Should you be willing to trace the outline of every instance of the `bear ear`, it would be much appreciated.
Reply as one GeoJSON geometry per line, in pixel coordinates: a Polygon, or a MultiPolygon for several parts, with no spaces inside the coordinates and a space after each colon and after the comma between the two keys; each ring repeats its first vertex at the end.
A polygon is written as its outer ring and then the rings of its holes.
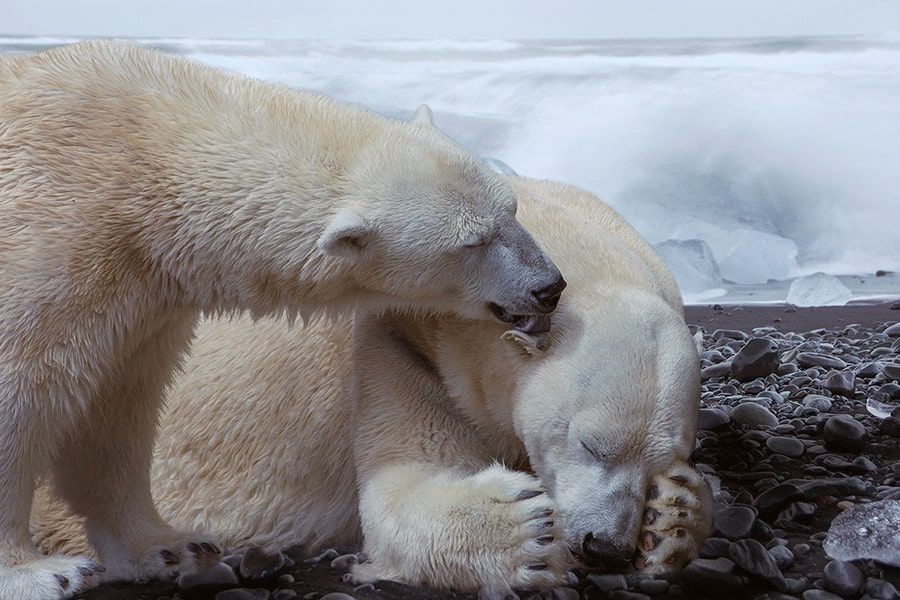
{"type": "Polygon", "coordinates": [[[345,209],[336,214],[329,223],[317,241],[317,247],[325,255],[355,260],[360,258],[371,235],[371,228],[362,216],[352,209],[345,209]]]}
{"type": "Polygon", "coordinates": [[[434,126],[433,114],[430,108],[427,104],[420,104],[416,110],[412,122],[418,124],[430,126],[434,126]]]}

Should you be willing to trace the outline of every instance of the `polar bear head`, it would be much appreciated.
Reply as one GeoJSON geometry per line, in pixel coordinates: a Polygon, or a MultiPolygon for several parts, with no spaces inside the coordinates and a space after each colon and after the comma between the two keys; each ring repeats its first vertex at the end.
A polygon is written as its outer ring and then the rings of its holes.
{"type": "Polygon", "coordinates": [[[389,306],[405,305],[412,309],[453,312],[464,317],[479,319],[499,319],[525,331],[535,327],[539,316],[554,311],[565,284],[560,271],[516,219],[517,201],[509,185],[480,160],[457,145],[431,124],[429,114],[423,107],[415,121],[400,125],[403,134],[371,145],[356,160],[344,190],[344,206],[333,215],[317,243],[320,252],[341,259],[364,294],[389,306]]]}
{"type": "Polygon", "coordinates": [[[590,300],[605,309],[572,310],[571,296],[554,318],[555,348],[546,357],[526,359],[530,373],[513,415],[517,434],[524,441],[532,466],[558,504],[570,547],[587,560],[620,568],[629,563],[645,573],[673,571],[695,556],[703,539],[709,534],[712,497],[706,481],[689,465],[694,445],[699,398],[699,361],[694,343],[680,314],[659,298],[644,294],[595,294],[590,300]]]}

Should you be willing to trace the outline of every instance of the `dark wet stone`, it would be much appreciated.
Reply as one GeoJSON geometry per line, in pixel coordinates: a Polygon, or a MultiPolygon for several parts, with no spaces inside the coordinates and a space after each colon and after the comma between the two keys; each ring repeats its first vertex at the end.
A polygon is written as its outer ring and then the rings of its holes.
{"type": "Polygon", "coordinates": [[[828,397],[816,394],[809,394],[803,400],[803,405],[808,408],[812,408],[820,412],[827,412],[831,410],[832,406],[832,400],[828,397]]]}
{"type": "Polygon", "coordinates": [[[269,590],[264,589],[238,588],[220,592],[215,595],[215,600],[268,600],[270,596],[269,590]]]}
{"type": "Polygon", "coordinates": [[[827,447],[839,451],[857,451],[863,447],[866,433],[865,428],[860,422],[848,415],[838,415],[829,418],[826,422],[823,431],[823,439],[827,447]]]}
{"type": "Polygon", "coordinates": [[[609,592],[615,590],[625,590],[628,586],[627,581],[623,575],[588,575],[587,580],[588,582],[602,592],[609,592]]]}
{"type": "Polygon", "coordinates": [[[771,411],[757,403],[751,402],[743,402],[733,409],[731,416],[732,421],[740,425],[770,427],[778,426],[778,419],[771,411]]]}
{"type": "Polygon", "coordinates": [[[712,558],[727,557],[728,555],[730,543],[728,539],[715,537],[711,537],[706,539],[701,547],[699,554],[701,558],[712,558]]]}
{"type": "Polygon", "coordinates": [[[332,592],[323,596],[318,600],[356,600],[354,597],[344,593],[338,592],[332,592]]]}
{"type": "Polygon", "coordinates": [[[803,455],[805,448],[802,442],[796,438],[783,436],[773,436],[766,440],[766,446],[773,452],[794,458],[797,458],[803,455]]]}
{"type": "Polygon", "coordinates": [[[786,591],[786,586],[783,575],[777,565],[775,559],[761,543],[752,539],[744,539],[732,543],[729,550],[729,557],[736,566],[753,575],[764,579],[775,588],[781,591],[786,591]]]}
{"type": "Polygon", "coordinates": [[[746,382],[760,377],[764,377],[777,371],[779,364],[778,346],[771,340],[764,338],[752,338],[732,357],[731,372],[732,376],[739,381],[746,382]]]}
{"type": "Polygon", "coordinates": [[[715,535],[730,540],[736,540],[747,537],[751,533],[754,522],[756,518],[756,511],[749,507],[743,506],[732,506],[715,510],[713,523],[715,535]]]}
{"type": "Polygon", "coordinates": [[[731,362],[721,362],[720,363],[714,364],[701,369],[701,379],[705,381],[714,378],[731,376],[731,362]]]}
{"type": "Polygon", "coordinates": [[[816,514],[816,505],[808,502],[792,502],[788,507],[780,512],[778,516],[778,520],[784,520],[794,522],[803,522],[808,520],[816,514]]]}
{"type": "Polygon", "coordinates": [[[865,590],[869,597],[875,600],[900,600],[900,595],[894,585],[887,581],[875,578],[869,578],[866,583],[865,590]]]}
{"type": "Polygon", "coordinates": [[[529,600],[579,600],[579,593],[574,589],[567,587],[555,587],[557,588],[546,589],[537,594],[530,597],[529,600]]]}
{"type": "Polygon", "coordinates": [[[275,578],[283,572],[287,566],[284,555],[280,552],[268,552],[256,546],[251,546],[245,552],[239,568],[239,574],[242,581],[253,582],[263,581],[275,578]]]}
{"type": "Polygon", "coordinates": [[[664,594],[669,588],[669,582],[663,579],[653,579],[645,578],[638,581],[637,588],[641,591],[653,596],[664,594]]]}
{"type": "Polygon", "coordinates": [[[176,585],[182,597],[188,600],[196,598],[207,598],[219,591],[230,589],[239,586],[239,581],[231,567],[224,563],[220,563],[207,570],[182,574],[176,580],[176,585]]]}
{"type": "Polygon", "coordinates": [[[888,417],[879,424],[879,431],[891,437],[900,437],[900,419],[893,417],[888,417]]]}
{"type": "Polygon", "coordinates": [[[715,408],[703,408],[699,410],[698,427],[701,430],[712,430],[727,424],[731,419],[725,411],[715,408]]]}
{"type": "Polygon", "coordinates": [[[841,597],[825,590],[814,589],[810,590],[804,591],[801,597],[804,600],[843,600],[841,597]]]}
{"type": "Polygon", "coordinates": [[[759,494],[754,501],[754,505],[763,517],[771,517],[776,515],[783,508],[792,501],[799,498],[802,494],[800,488],[796,485],[792,483],[782,483],[759,494]]]}
{"type": "Polygon", "coordinates": [[[834,593],[844,598],[852,598],[858,596],[862,591],[865,579],[861,571],[854,564],[847,562],[834,560],[829,562],[825,567],[823,581],[825,589],[834,593]]]}
{"type": "Polygon", "coordinates": [[[900,364],[890,363],[886,363],[883,367],[882,374],[888,379],[895,380],[900,380],[900,364]]]}
{"type": "Polygon", "coordinates": [[[297,592],[289,589],[283,589],[275,592],[273,596],[272,595],[273,600],[297,600],[298,596],[297,592]]]}
{"type": "Polygon", "coordinates": [[[806,480],[792,480],[791,482],[797,484],[800,489],[800,499],[807,500],[813,500],[825,496],[842,497],[856,495],[873,496],[876,491],[875,487],[856,477],[846,477],[842,478],[806,480]]]}
{"type": "Polygon", "coordinates": [[[856,379],[854,372],[849,370],[834,372],[822,381],[822,387],[830,391],[835,394],[847,397],[853,397],[855,389],[856,379]]]}
{"type": "Polygon", "coordinates": [[[836,369],[844,369],[847,365],[844,361],[839,358],[820,353],[808,352],[802,352],[797,355],[796,360],[802,368],[806,368],[819,366],[836,369]]]}
{"type": "Polygon", "coordinates": [[[690,587],[702,592],[719,597],[726,597],[745,584],[746,580],[735,572],[735,566],[733,562],[725,557],[715,559],[696,559],[687,565],[682,572],[682,581],[690,587]]]}
{"type": "Polygon", "coordinates": [[[713,332],[712,337],[713,340],[718,340],[724,338],[735,340],[743,340],[747,338],[747,334],[741,331],[737,330],[730,330],[718,329],[713,332]]]}
{"type": "Polygon", "coordinates": [[[778,568],[782,571],[790,567],[793,563],[795,558],[793,552],[785,546],[781,545],[769,549],[768,551],[775,561],[778,568]]]}
{"type": "Polygon", "coordinates": [[[618,590],[612,592],[609,596],[609,600],[650,600],[650,596],[640,593],[623,590],[618,590]]]}

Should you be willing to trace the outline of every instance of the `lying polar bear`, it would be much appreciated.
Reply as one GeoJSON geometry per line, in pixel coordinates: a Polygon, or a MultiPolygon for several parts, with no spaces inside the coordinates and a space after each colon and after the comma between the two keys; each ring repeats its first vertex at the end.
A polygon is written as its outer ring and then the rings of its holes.
{"type": "MultiPolygon", "coordinates": [[[[316,322],[300,330],[277,320],[204,321],[184,370],[169,397],[153,465],[153,489],[162,514],[179,527],[208,529],[232,547],[253,544],[276,548],[362,542],[371,561],[355,568],[359,580],[380,578],[466,590],[544,587],[563,581],[573,550],[589,560],[630,561],[637,570],[652,573],[674,570],[694,556],[710,525],[711,494],[687,459],[694,445],[699,398],[698,356],[683,318],[680,296],[673,278],[647,244],[617,214],[586,192],[556,183],[509,178],[519,200],[519,216],[566,275],[570,284],[548,331],[541,333],[504,332],[505,326],[453,317],[427,318],[398,314],[316,322]]],[[[37,539],[46,550],[82,550],[76,522],[53,510],[38,520],[37,539]]]]}

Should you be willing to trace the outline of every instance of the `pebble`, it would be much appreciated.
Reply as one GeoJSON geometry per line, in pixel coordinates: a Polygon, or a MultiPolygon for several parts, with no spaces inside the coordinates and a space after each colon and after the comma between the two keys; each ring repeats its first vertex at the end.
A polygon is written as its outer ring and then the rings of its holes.
{"type": "Polygon", "coordinates": [[[804,600],[843,600],[841,597],[830,592],[816,589],[817,590],[810,590],[804,591],[801,597],[804,600]]]}
{"type": "Polygon", "coordinates": [[[840,451],[855,451],[861,449],[864,444],[864,439],[866,432],[865,427],[856,419],[848,415],[837,415],[829,418],[826,422],[823,431],[823,437],[826,447],[840,451]]]}
{"type": "Polygon", "coordinates": [[[732,540],[738,540],[747,537],[750,533],[757,515],[755,510],[746,506],[731,506],[714,511],[713,525],[716,536],[732,540]]]}
{"type": "Polygon", "coordinates": [[[716,537],[708,537],[703,543],[699,552],[700,558],[711,558],[728,557],[730,542],[728,539],[716,537]]]}
{"type": "Polygon", "coordinates": [[[887,581],[875,578],[869,578],[866,583],[865,590],[869,597],[875,600],[896,600],[900,599],[900,595],[894,585],[887,581]]]}
{"type": "Polygon", "coordinates": [[[834,394],[849,397],[853,397],[856,383],[856,377],[853,371],[846,370],[844,371],[834,372],[822,381],[822,387],[830,391],[834,394]]]}
{"type": "Polygon", "coordinates": [[[768,551],[775,561],[776,564],[781,571],[788,569],[793,564],[795,556],[793,552],[785,546],[781,545],[770,548],[768,551]]]}
{"type": "Polygon", "coordinates": [[[887,363],[883,365],[882,374],[888,379],[896,381],[900,381],[900,364],[891,363],[887,363]]]}
{"type": "Polygon", "coordinates": [[[609,600],[650,600],[650,596],[644,594],[622,590],[618,590],[612,592],[609,596],[609,600]]]}
{"type": "Polygon", "coordinates": [[[825,589],[834,593],[844,598],[850,598],[858,596],[862,590],[865,580],[861,571],[854,564],[847,562],[834,560],[825,565],[823,581],[825,589]]]}
{"type": "Polygon", "coordinates": [[[268,552],[257,546],[252,546],[245,551],[239,567],[239,574],[242,581],[257,582],[275,578],[287,567],[285,556],[280,552],[268,552]]]}
{"type": "Polygon", "coordinates": [[[831,410],[832,406],[832,402],[828,397],[815,394],[809,394],[803,400],[803,407],[812,408],[820,412],[827,412],[831,410]]]}
{"type": "Polygon", "coordinates": [[[896,323],[885,329],[883,333],[890,337],[900,337],[900,323],[896,323]]]}
{"type": "Polygon", "coordinates": [[[721,596],[730,591],[734,591],[745,585],[746,580],[735,572],[735,566],[733,562],[725,557],[715,559],[696,559],[687,565],[682,572],[682,579],[685,584],[702,592],[707,592],[717,596],[721,596]]]}
{"type": "Polygon", "coordinates": [[[356,600],[356,598],[347,594],[339,592],[331,592],[321,597],[320,600],[356,600]]]}
{"type": "Polygon", "coordinates": [[[298,598],[298,594],[293,590],[287,589],[283,589],[275,592],[273,596],[273,600],[294,600],[298,598]]]}
{"type": "Polygon", "coordinates": [[[330,563],[330,568],[337,571],[342,572],[348,571],[359,562],[359,558],[357,554],[353,553],[350,553],[341,555],[333,559],[330,563]]]}
{"type": "Polygon", "coordinates": [[[778,425],[778,419],[770,410],[754,402],[744,402],[735,407],[731,415],[731,419],[737,424],[756,427],[773,427],[778,425]]]}
{"type": "Polygon", "coordinates": [[[655,579],[646,578],[639,580],[637,585],[638,589],[652,596],[664,594],[669,588],[669,582],[663,579],[655,579]]]}
{"type": "Polygon", "coordinates": [[[731,363],[726,361],[727,362],[722,362],[705,367],[701,371],[701,379],[705,381],[710,379],[729,376],[731,373],[731,363]]]}
{"type": "Polygon", "coordinates": [[[796,357],[798,364],[803,368],[807,368],[819,366],[828,368],[839,369],[844,369],[847,365],[844,361],[839,358],[820,353],[808,352],[800,352],[796,357]]]}
{"type": "Polygon", "coordinates": [[[215,595],[215,600],[268,600],[270,596],[269,590],[263,589],[237,588],[220,592],[215,595]]]}
{"type": "Polygon", "coordinates": [[[529,600],[579,600],[580,596],[577,590],[567,587],[557,587],[543,590],[539,593],[529,598],[529,600]]]}
{"type": "Polygon", "coordinates": [[[187,598],[196,595],[207,595],[211,592],[239,586],[239,581],[231,567],[221,562],[207,570],[182,574],[176,580],[176,586],[187,598]]]}
{"type": "Polygon", "coordinates": [[[763,578],[779,591],[786,591],[787,587],[782,574],[774,558],[762,544],[754,539],[743,539],[732,543],[729,549],[729,557],[736,566],[753,575],[763,578]]]}
{"type": "Polygon", "coordinates": [[[762,338],[754,338],[747,341],[745,345],[732,357],[731,372],[732,376],[739,381],[744,382],[750,381],[777,372],[779,365],[779,356],[777,344],[770,339],[762,338]]]}
{"type": "Polygon", "coordinates": [[[628,585],[624,575],[588,575],[587,580],[588,582],[602,592],[607,593],[614,590],[622,590],[627,589],[628,585]]]}
{"type": "Polygon", "coordinates": [[[761,516],[766,517],[774,516],[783,508],[792,501],[800,497],[801,493],[800,487],[792,483],[783,483],[764,491],[754,500],[754,504],[761,516]]]}
{"type": "Polygon", "coordinates": [[[774,436],[766,439],[766,446],[773,452],[795,458],[802,456],[806,448],[801,441],[793,437],[779,436],[774,436]]]}
{"type": "Polygon", "coordinates": [[[723,410],[712,408],[704,408],[699,410],[698,425],[699,430],[712,430],[722,426],[730,422],[730,416],[723,410]]]}

